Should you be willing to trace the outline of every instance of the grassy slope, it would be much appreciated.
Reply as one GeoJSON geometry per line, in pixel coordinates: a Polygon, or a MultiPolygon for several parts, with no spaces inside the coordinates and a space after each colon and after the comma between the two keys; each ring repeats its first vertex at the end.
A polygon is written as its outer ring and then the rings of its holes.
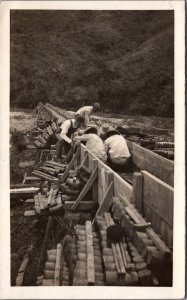
{"type": "Polygon", "coordinates": [[[75,109],[84,104],[90,104],[97,100],[101,102],[105,112],[110,112],[165,116],[173,116],[173,102],[174,97],[173,80],[173,12],[164,11],[65,11],[12,11],[11,16],[11,106],[33,107],[40,101],[46,101],[68,109],[75,109]]]}

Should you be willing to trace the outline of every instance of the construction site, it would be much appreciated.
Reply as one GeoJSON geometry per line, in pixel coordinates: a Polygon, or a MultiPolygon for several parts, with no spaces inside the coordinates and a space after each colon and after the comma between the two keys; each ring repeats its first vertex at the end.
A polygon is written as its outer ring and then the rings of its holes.
{"type": "MultiPolygon", "coordinates": [[[[20,137],[24,142],[24,148],[16,150],[18,154],[26,159],[12,172],[10,190],[11,232],[11,286],[135,286],[168,287],[172,286],[173,254],[173,220],[174,198],[174,135],[172,130],[150,128],[144,130],[137,126],[125,126],[116,119],[93,116],[92,120],[93,124],[100,119],[101,125],[106,122],[115,127],[125,137],[131,155],[131,159],[127,169],[122,172],[115,172],[110,166],[99,159],[81,143],[75,152],[69,151],[67,156],[63,156],[61,163],[55,161],[55,147],[54,136],[59,122],[73,117],[73,113],[63,110],[48,103],[44,104],[40,102],[33,113],[34,117],[33,127],[20,137]],[[115,228],[113,240],[109,238],[110,228],[115,228]]],[[[16,154],[15,146],[18,136],[11,141],[11,150],[16,154]]],[[[12,155],[12,165],[17,165],[16,155],[12,155]]]]}

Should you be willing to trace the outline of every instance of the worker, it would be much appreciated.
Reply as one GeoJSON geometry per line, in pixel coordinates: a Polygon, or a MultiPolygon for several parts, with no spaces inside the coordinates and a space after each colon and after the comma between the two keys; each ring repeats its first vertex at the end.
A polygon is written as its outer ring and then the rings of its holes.
{"type": "Polygon", "coordinates": [[[92,105],[94,106],[85,106],[79,109],[75,114],[75,116],[81,115],[84,116],[85,120],[85,125],[87,125],[90,119],[92,113],[95,112],[100,111],[101,107],[99,103],[97,102],[96,102],[92,105]]]}
{"type": "Polygon", "coordinates": [[[105,149],[108,155],[109,161],[110,162],[111,162],[114,167],[114,168],[119,166],[125,166],[128,162],[131,155],[130,154],[125,138],[116,130],[112,129],[113,130],[109,130],[105,135],[104,140],[105,149]]]}
{"type": "Polygon", "coordinates": [[[97,135],[98,131],[96,127],[91,127],[87,129],[86,129],[84,134],[81,136],[75,136],[73,140],[77,142],[86,142],[86,146],[88,150],[89,150],[98,158],[102,161],[105,162],[107,161],[107,155],[105,149],[104,144],[100,137],[97,135]]]}
{"type": "Polygon", "coordinates": [[[60,128],[57,128],[56,133],[56,137],[58,141],[56,145],[56,154],[57,162],[61,162],[62,147],[63,148],[64,146],[64,150],[65,154],[67,154],[71,148],[71,147],[73,143],[72,138],[73,133],[75,133],[77,129],[81,127],[82,124],[84,124],[85,120],[83,116],[80,115],[75,118],[76,119],[71,119],[64,121],[60,128]]]}

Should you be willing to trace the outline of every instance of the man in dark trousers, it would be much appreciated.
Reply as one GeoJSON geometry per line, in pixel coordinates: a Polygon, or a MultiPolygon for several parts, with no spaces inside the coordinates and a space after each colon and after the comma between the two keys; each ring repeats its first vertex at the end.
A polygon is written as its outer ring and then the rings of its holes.
{"type": "Polygon", "coordinates": [[[72,139],[71,138],[72,136],[76,131],[79,128],[84,124],[85,120],[83,116],[81,114],[74,119],[71,119],[64,121],[60,128],[59,127],[56,131],[56,137],[58,141],[57,140],[56,149],[56,154],[57,162],[61,162],[62,148],[64,147],[65,156],[69,151],[70,150],[73,143],[72,139]]]}

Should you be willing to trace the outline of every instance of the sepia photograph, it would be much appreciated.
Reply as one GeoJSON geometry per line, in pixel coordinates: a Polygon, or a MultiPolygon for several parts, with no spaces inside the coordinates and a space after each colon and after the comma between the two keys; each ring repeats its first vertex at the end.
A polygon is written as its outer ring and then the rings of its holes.
{"type": "MultiPolygon", "coordinates": [[[[176,284],[176,249],[181,245],[181,257],[178,261],[181,267],[181,277],[184,271],[181,262],[184,257],[184,187],[178,187],[184,181],[184,164],[179,162],[179,157],[183,159],[183,150],[184,128],[180,129],[183,124],[184,96],[176,97],[178,89],[177,64],[180,45],[176,47],[177,39],[177,15],[174,4],[159,6],[148,0],[148,7],[131,6],[126,9],[116,5],[108,6],[91,5],[93,1],[74,5],[61,0],[54,8],[50,5],[45,7],[40,3],[36,8],[32,6],[11,5],[9,11],[9,43],[8,130],[9,190],[7,197],[9,215],[6,216],[10,231],[8,252],[10,261],[8,271],[10,288],[19,287],[24,290],[24,299],[33,294],[31,289],[43,287],[48,299],[58,287],[58,298],[65,299],[71,297],[77,298],[79,294],[64,294],[64,291],[80,290],[84,298],[118,298],[118,290],[121,299],[131,298],[135,295],[126,292],[138,288],[146,288],[149,292],[146,297],[153,298],[152,290],[168,291],[168,298],[172,299],[176,295],[172,291],[176,284]],[[182,212],[181,216],[176,215],[176,205],[181,205],[177,211],[182,212]],[[31,293],[27,294],[25,288],[30,288],[31,293]],[[103,297],[99,292],[99,287],[103,292],[103,297]],[[92,291],[98,291],[97,297],[92,291]],[[177,224],[182,226],[179,231],[177,224]]],[[[16,293],[7,295],[16,298],[16,293]]],[[[142,298],[144,294],[139,293],[137,297],[142,298]]],[[[184,277],[180,284],[183,288],[184,277]]],[[[182,76],[181,85],[184,89],[182,76]]]]}

